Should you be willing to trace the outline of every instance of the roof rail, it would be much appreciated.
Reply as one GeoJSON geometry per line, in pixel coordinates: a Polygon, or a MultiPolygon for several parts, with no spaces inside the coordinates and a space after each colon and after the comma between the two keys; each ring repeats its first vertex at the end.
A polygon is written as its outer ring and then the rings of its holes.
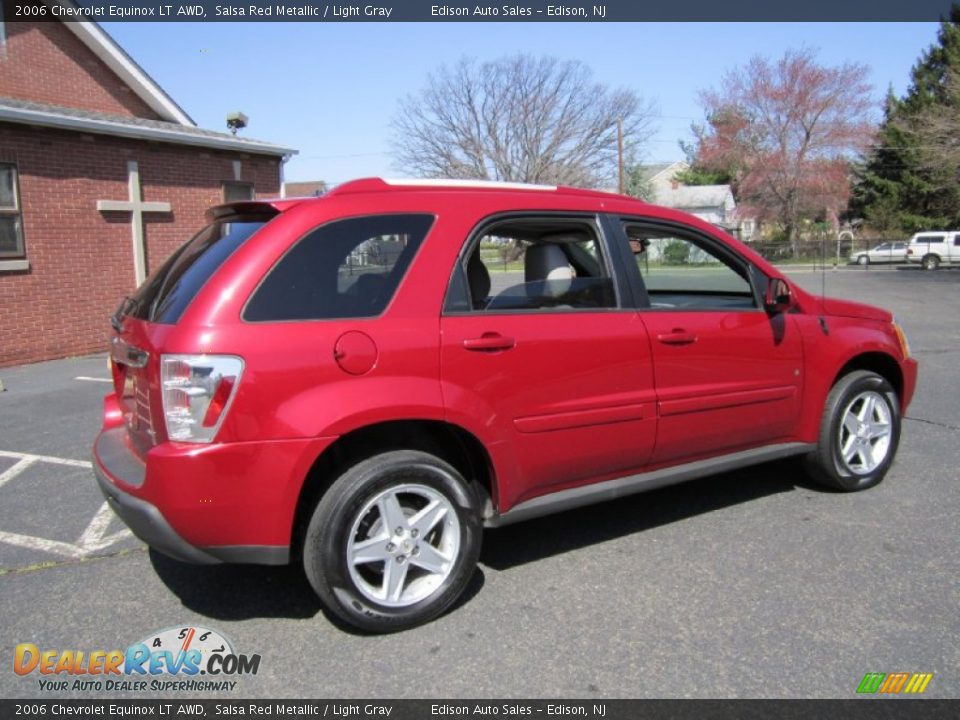
{"type": "Polygon", "coordinates": [[[416,189],[425,189],[429,188],[440,189],[480,189],[538,191],[543,192],[556,191],[558,186],[479,180],[418,178],[404,179],[391,179],[374,177],[350,181],[337,186],[328,192],[326,196],[371,192],[380,192],[403,188],[416,189]]]}
{"type": "Polygon", "coordinates": [[[557,185],[535,184],[514,182],[465,179],[444,179],[422,178],[400,179],[386,179],[382,181],[389,185],[394,186],[439,187],[464,188],[514,189],[519,190],[553,191],[557,190],[557,185]]]}
{"type": "Polygon", "coordinates": [[[564,194],[603,198],[623,198],[618,194],[605,191],[567,186],[464,179],[441,179],[425,178],[395,179],[371,177],[346,182],[336,186],[327,192],[323,197],[341,195],[423,189],[450,190],[499,190],[533,192],[558,192],[564,194]]]}

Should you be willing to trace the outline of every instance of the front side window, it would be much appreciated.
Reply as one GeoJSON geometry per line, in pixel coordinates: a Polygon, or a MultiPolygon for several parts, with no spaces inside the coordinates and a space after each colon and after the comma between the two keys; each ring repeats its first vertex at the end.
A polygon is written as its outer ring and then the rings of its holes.
{"type": "Polygon", "coordinates": [[[25,250],[16,166],[12,164],[0,163],[0,259],[13,259],[25,257],[25,250]]]}
{"type": "Polygon", "coordinates": [[[246,321],[316,320],[373,317],[382,313],[388,305],[434,221],[433,216],[421,214],[371,216],[335,221],[315,229],[296,243],[268,273],[248,303],[243,316],[246,321]]]}
{"type": "Polygon", "coordinates": [[[487,226],[467,249],[466,258],[455,270],[445,308],[449,312],[484,312],[592,310],[617,307],[612,277],[608,271],[595,224],[589,220],[565,218],[529,218],[504,220],[487,226]]]}
{"type": "Polygon", "coordinates": [[[625,222],[624,229],[647,292],[652,309],[703,310],[738,309],[754,309],[757,304],[746,266],[730,257],[699,236],[637,223],[625,222]]]}

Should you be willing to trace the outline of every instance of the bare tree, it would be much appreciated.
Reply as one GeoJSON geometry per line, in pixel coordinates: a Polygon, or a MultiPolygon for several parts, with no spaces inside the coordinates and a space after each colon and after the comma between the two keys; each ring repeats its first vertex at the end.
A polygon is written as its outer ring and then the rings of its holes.
{"type": "MultiPolygon", "coordinates": [[[[907,114],[892,121],[900,131],[915,141],[916,164],[928,181],[947,187],[956,187],[960,181],[960,107],[960,71],[953,67],[948,67],[944,70],[942,100],[928,103],[913,114],[907,114]]],[[[956,214],[957,207],[937,208],[945,215],[956,214]]]]}
{"type": "Polygon", "coordinates": [[[709,125],[693,127],[697,139],[695,164],[700,170],[720,172],[730,176],[740,203],[760,218],[779,222],[788,240],[795,241],[801,220],[824,215],[833,219],[846,208],[849,196],[849,160],[870,143],[873,133],[871,88],[865,81],[866,67],[849,63],[836,67],[820,66],[811,50],[788,51],[777,62],[754,56],[746,66],[725,74],[719,88],[700,94],[709,125]]]}
{"type": "Polygon", "coordinates": [[[452,68],[444,66],[430,76],[420,93],[403,98],[393,124],[395,157],[401,170],[425,176],[559,184],[593,187],[612,184],[617,173],[617,120],[622,119],[625,139],[634,152],[652,133],[653,106],[627,89],[612,90],[592,79],[591,71],[581,62],[518,55],[482,63],[464,59],[452,68]]]}

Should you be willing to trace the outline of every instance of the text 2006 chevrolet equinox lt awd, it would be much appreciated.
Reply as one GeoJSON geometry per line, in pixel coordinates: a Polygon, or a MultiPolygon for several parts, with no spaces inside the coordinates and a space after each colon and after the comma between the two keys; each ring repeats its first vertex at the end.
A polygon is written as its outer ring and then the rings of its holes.
{"type": "Polygon", "coordinates": [[[193,563],[300,563],[327,610],[357,627],[384,632],[432,620],[458,598],[475,568],[484,526],[497,526],[772,459],[795,456],[817,482],[849,492],[879,484],[894,460],[903,415],[914,391],[917,369],[903,334],[888,311],[852,302],[811,296],[748,248],[696,218],[621,196],[561,187],[368,179],[345,184],[322,198],[233,203],[211,209],[210,224],[169,258],[118,310],[113,319],[112,369],[115,392],[106,397],[103,429],[94,446],[95,476],[112,507],[144,542],[169,556],[193,563]]]}

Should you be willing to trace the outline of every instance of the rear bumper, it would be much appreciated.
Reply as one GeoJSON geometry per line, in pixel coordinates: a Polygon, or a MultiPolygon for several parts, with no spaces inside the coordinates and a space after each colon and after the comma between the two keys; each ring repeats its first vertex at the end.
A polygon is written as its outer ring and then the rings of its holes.
{"type": "Polygon", "coordinates": [[[195,564],[217,564],[221,561],[186,542],[170,525],[159,510],[152,504],[120,490],[111,479],[110,470],[103,466],[96,455],[103,445],[112,446],[111,439],[105,433],[97,439],[97,448],[94,455],[93,469],[98,486],[112,509],[124,522],[137,537],[149,546],[175,559],[195,564]]]}
{"type": "Polygon", "coordinates": [[[97,484],[114,511],[143,542],[172,558],[195,564],[238,563],[277,565],[289,563],[292,522],[301,485],[314,456],[310,454],[316,441],[284,441],[196,446],[172,443],[159,444],[148,453],[144,463],[129,447],[125,427],[103,429],[93,448],[93,468],[97,484]]]}

